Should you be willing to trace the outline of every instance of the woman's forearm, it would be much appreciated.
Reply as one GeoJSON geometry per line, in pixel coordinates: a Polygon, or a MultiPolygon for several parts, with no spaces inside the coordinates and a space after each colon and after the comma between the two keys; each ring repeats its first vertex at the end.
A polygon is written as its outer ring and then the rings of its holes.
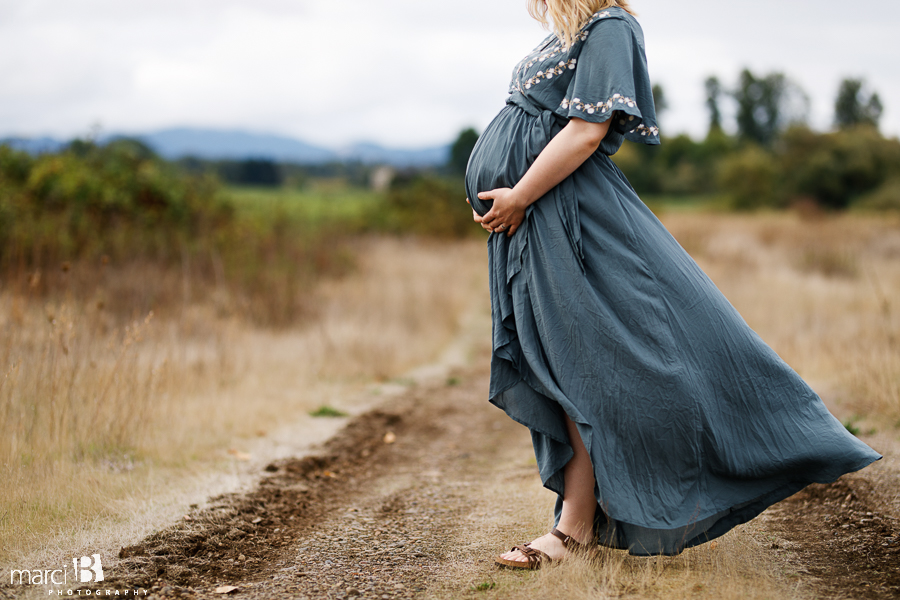
{"type": "Polygon", "coordinates": [[[608,131],[611,120],[601,123],[595,123],[573,118],[547,145],[519,182],[513,187],[513,193],[518,204],[523,208],[535,202],[572,173],[593,154],[608,131]]]}

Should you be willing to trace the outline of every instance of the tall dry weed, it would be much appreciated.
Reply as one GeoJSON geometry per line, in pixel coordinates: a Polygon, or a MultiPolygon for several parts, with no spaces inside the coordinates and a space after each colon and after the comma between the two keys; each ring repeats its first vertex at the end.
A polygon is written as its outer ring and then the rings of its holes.
{"type": "Polygon", "coordinates": [[[482,307],[487,303],[486,253],[480,243],[440,243],[409,239],[391,239],[373,243],[364,241],[359,251],[361,266],[368,276],[351,282],[327,282],[322,285],[318,297],[323,307],[321,317],[315,325],[322,347],[316,372],[323,377],[344,376],[385,379],[414,365],[434,358],[436,351],[449,342],[458,328],[460,315],[471,307],[482,307]]]}
{"type": "Polygon", "coordinates": [[[177,367],[179,352],[173,350],[150,312],[142,318],[109,329],[103,314],[70,300],[34,307],[15,295],[0,295],[0,459],[4,484],[0,489],[0,546],[4,554],[39,545],[88,514],[96,516],[108,514],[108,501],[136,484],[127,474],[142,472],[158,451],[154,440],[174,415],[175,403],[205,383],[194,371],[177,367]]]}
{"type": "MultiPolygon", "coordinates": [[[[147,313],[123,323],[94,302],[86,304],[65,295],[52,301],[7,291],[0,293],[0,467],[5,485],[0,487],[0,562],[55,544],[68,544],[88,523],[111,523],[133,517],[131,504],[181,476],[228,465],[257,439],[307,417],[307,412],[324,402],[350,409],[363,384],[396,378],[412,367],[434,359],[458,331],[463,312],[486,303],[484,246],[477,242],[433,244],[419,240],[373,238],[357,241],[359,266],[352,275],[323,283],[319,289],[302,290],[314,303],[315,320],[284,329],[260,328],[201,298],[180,302],[179,309],[147,313]]],[[[140,278],[139,272],[122,276],[140,278]]]]}
{"type": "Polygon", "coordinates": [[[528,595],[552,600],[579,597],[603,599],[627,598],[631,599],[662,600],[713,598],[720,600],[762,600],[772,598],[803,598],[803,594],[791,593],[779,577],[776,566],[761,556],[761,549],[746,532],[734,531],[713,543],[686,550],[680,556],[634,557],[622,551],[603,549],[590,556],[574,556],[555,568],[541,571],[529,587],[528,595]]]}

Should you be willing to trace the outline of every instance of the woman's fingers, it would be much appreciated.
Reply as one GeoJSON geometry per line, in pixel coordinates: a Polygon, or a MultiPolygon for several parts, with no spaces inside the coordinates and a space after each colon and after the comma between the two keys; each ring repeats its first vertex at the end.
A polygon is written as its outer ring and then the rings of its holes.
{"type": "MultiPolygon", "coordinates": [[[[473,207],[472,211],[474,223],[475,222],[479,224],[488,231],[492,231],[483,221],[483,217],[476,212],[473,207]]],[[[467,197],[466,201],[471,207],[471,203],[467,197]]]]}
{"type": "Polygon", "coordinates": [[[516,219],[514,215],[508,211],[498,210],[492,209],[484,215],[482,220],[496,228],[504,224],[508,227],[513,224],[516,219]]]}
{"type": "Polygon", "coordinates": [[[478,193],[478,198],[482,200],[496,200],[500,197],[506,192],[510,191],[510,188],[499,188],[492,190],[478,193]]]}
{"type": "MultiPolygon", "coordinates": [[[[499,189],[478,193],[478,198],[484,200],[495,200],[494,204],[486,214],[482,216],[478,216],[473,207],[473,220],[481,225],[486,231],[491,232],[505,233],[508,237],[514,234],[521,223],[523,215],[516,214],[516,211],[511,211],[509,206],[504,206],[502,201],[496,201],[502,199],[509,188],[499,188],[499,189]]],[[[466,197],[466,201],[471,207],[471,201],[466,197]]]]}
{"type": "Polygon", "coordinates": [[[500,188],[478,193],[478,198],[484,200],[494,200],[492,207],[481,219],[482,226],[488,231],[502,233],[511,236],[518,228],[524,216],[524,212],[518,210],[507,200],[511,192],[510,188],[500,188]]]}

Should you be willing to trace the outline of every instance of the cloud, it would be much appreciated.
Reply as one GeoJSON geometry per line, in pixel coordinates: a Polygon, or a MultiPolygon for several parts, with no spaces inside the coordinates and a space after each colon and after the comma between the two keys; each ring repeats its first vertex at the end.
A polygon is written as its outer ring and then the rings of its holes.
{"type": "MultiPolygon", "coordinates": [[[[503,105],[511,67],[546,34],[527,15],[522,0],[461,0],[440,3],[417,0],[253,0],[131,0],[31,0],[19,3],[0,0],[0,133],[72,135],[85,132],[97,121],[107,130],[138,132],[177,124],[250,129],[286,134],[334,146],[365,138],[399,146],[446,142],[467,124],[482,128],[503,105]]],[[[662,122],[667,131],[705,132],[702,82],[708,74],[717,74],[728,84],[745,65],[761,72],[780,69],[799,82],[812,97],[816,126],[829,126],[832,100],[841,76],[865,76],[886,103],[885,130],[900,133],[900,115],[891,108],[900,101],[900,62],[897,51],[871,41],[889,39],[900,23],[894,0],[873,1],[865,9],[848,11],[846,4],[832,1],[783,3],[764,0],[747,5],[701,0],[689,5],[662,0],[637,0],[653,78],[664,85],[672,108],[662,122]]]]}

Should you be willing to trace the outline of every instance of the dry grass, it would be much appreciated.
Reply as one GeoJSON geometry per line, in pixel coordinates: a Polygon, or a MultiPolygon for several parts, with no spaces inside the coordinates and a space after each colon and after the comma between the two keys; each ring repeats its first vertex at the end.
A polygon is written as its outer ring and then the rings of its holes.
{"type": "MultiPolygon", "coordinates": [[[[211,465],[227,469],[230,448],[243,451],[257,439],[275,438],[277,423],[311,422],[305,412],[324,404],[353,413],[367,382],[391,379],[434,358],[458,330],[459,318],[469,308],[486,306],[485,252],[482,241],[435,245],[422,242],[380,239],[359,241],[360,269],[354,276],[324,284],[315,292],[317,321],[304,329],[267,332],[221,316],[213,306],[196,306],[179,319],[139,316],[129,329],[115,329],[91,308],[64,301],[50,307],[34,306],[8,293],[0,296],[0,375],[0,446],[4,480],[14,483],[0,488],[0,547],[6,559],[72,542],[87,529],[115,522],[132,537],[149,529],[128,525],[141,498],[162,494],[162,486],[211,465]]],[[[900,326],[896,298],[900,297],[900,221],[849,215],[805,221],[791,214],[731,215],[671,214],[662,219],[762,338],[818,390],[833,390],[845,411],[867,415],[885,429],[900,422],[900,326]]],[[[486,560],[471,562],[546,532],[553,499],[538,483],[528,438],[523,429],[522,444],[510,448],[493,487],[471,491],[476,537],[453,540],[446,581],[435,586],[434,597],[659,598],[807,598],[794,571],[766,549],[769,544],[756,520],[724,536],[714,550],[708,544],[672,558],[638,558],[610,551],[594,562],[578,560],[538,573],[495,571],[486,560]],[[469,589],[491,581],[500,585],[488,591],[469,589]]],[[[489,343],[487,328],[478,343],[489,343]]]]}
{"type": "Polygon", "coordinates": [[[533,582],[534,596],[563,599],[575,597],[604,598],[662,598],[669,599],[692,598],[740,599],[802,598],[809,596],[793,589],[789,582],[783,578],[750,535],[743,532],[733,532],[720,539],[714,547],[709,544],[686,551],[678,557],[632,557],[623,552],[607,550],[594,557],[580,557],[543,572],[533,582]]]}
{"type": "Polygon", "coordinates": [[[633,557],[624,552],[604,549],[595,557],[576,556],[550,568],[533,572],[499,569],[492,564],[492,557],[514,545],[546,533],[552,525],[553,494],[541,488],[527,432],[523,429],[520,437],[506,449],[494,484],[480,489],[468,489],[474,526],[463,528],[465,536],[449,541],[448,573],[429,590],[428,598],[482,597],[495,599],[542,598],[552,600],[624,598],[638,600],[668,600],[702,598],[721,600],[767,599],[804,600],[815,596],[799,586],[799,573],[768,549],[771,543],[755,521],[731,531],[713,546],[709,544],[690,549],[675,557],[633,557]]]}
{"type": "Polygon", "coordinates": [[[364,268],[371,276],[356,281],[352,287],[340,282],[325,283],[320,289],[319,300],[322,306],[322,317],[317,324],[321,350],[314,370],[319,377],[356,376],[365,379],[387,379],[415,365],[433,359],[436,350],[447,344],[456,332],[459,316],[468,308],[474,306],[482,308],[487,301],[486,254],[483,242],[449,244],[400,241],[366,244],[360,250],[364,268]]]}
{"type": "Polygon", "coordinates": [[[484,251],[482,242],[435,245],[415,240],[368,239],[359,242],[360,265],[356,274],[324,284],[314,292],[319,318],[302,328],[279,331],[257,329],[242,321],[223,317],[214,305],[191,306],[176,319],[147,315],[117,330],[99,309],[67,299],[41,307],[9,292],[0,295],[0,447],[0,467],[5,485],[0,488],[0,563],[71,542],[86,528],[134,518],[132,506],[178,479],[210,467],[225,468],[258,438],[270,436],[280,427],[298,420],[312,421],[306,412],[324,403],[348,410],[362,383],[398,377],[413,366],[433,360],[457,331],[460,318],[474,298],[484,301],[484,251]]]}

